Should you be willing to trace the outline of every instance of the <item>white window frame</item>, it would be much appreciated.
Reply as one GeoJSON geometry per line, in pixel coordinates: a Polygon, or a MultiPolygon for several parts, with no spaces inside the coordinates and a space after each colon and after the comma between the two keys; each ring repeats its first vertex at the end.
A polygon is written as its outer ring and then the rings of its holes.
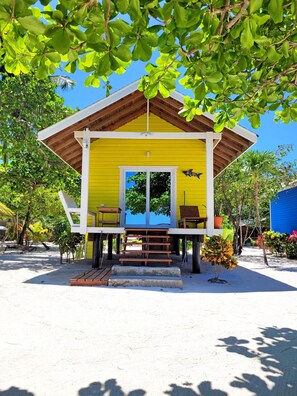
{"type": "MultiPolygon", "coordinates": [[[[126,172],[169,172],[171,177],[170,202],[171,213],[170,218],[170,224],[168,227],[176,227],[176,176],[177,166],[120,166],[120,195],[119,199],[121,210],[122,208],[121,218],[120,222],[121,226],[126,226],[125,221],[125,214],[126,210],[125,201],[125,192],[126,176],[126,172]]],[[[142,225],[138,227],[145,227],[152,228],[157,227],[152,225],[142,225]]],[[[146,215],[149,216],[148,209],[146,207],[146,215]]],[[[148,224],[148,216],[146,219],[146,224],[148,224]]],[[[149,196],[149,190],[145,193],[149,196]]],[[[149,199],[146,201],[148,206],[149,203],[149,199]]],[[[129,227],[133,227],[133,225],[129,225],[129,227]]]]}

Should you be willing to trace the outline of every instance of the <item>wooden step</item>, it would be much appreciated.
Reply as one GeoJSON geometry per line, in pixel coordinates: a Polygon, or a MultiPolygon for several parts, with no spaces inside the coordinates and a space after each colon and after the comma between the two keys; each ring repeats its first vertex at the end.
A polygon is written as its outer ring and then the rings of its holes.
{"type": "Polygon", "coordinates": [[[97,269],[88,270],[83,272],[79,274],[75,277],[71,279],[70,280],[70,285],[73,286],[106,286],[108,285],[108,281],[111,275],[111,269],[112,268],[108,267],[107,268],[97,269]]]}
{"type": "Polygon", "coordinates": [[[159,239],[165,239],[167,240],[171,237],[168,235],[146,235],[132,234],[128,234],[130,235],[125,235],[124,238],[129,238],[146,239],[154,239],[152,238],[159,239]]]}
{"type": "Polygon", "coordinates": [[[129,263],[133,262],[138,263],[144,263],[144,265],[146,265],[152,263],[166,263],[169,267],[172,262],[172,259],[163,259],[165,258],[160,259],[154,258],[156,259],[148,258],[142,258],[144,257],[134,258],[136,257],[131,258],[123,257],[124,258],[119,258],[120,263],[124,264],[125,263],[129,263]]]}
{"type": "Polygon", "coordinates": [[[171,251],[161,250],[141,250],[129,249],[128,249],[120,251],[124,254],[129,253],[137,255],[142,254],[167,254],[167,255],[171,254],[171,251]]]}
{"type": "Polygon", "coordinates": [[[123,245],[126,246],[137,245],[154,246],[164,246],[169,247],[171,245],[170,242],[148,242],[140,241],[138,242],[124,242],[123,245]]]}
{"type": "Polygon", "coordinates": [[[134,231],[141,232],[158,232],[162,233],[163,232],[168,233],[168,228],[126,228],[125,231],[128,235],[131,231],[136,232],[134,231]]]}

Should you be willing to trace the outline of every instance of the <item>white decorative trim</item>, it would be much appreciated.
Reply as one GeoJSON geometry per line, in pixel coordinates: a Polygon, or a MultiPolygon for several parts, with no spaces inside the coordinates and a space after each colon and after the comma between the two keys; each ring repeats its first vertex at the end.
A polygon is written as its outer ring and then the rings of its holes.
{"type": "MultiPolygon", "coordinates": [[[[212,132],[151,132],[129,132],[99,131],[90,131],[90,137],[93,138],[116,139],[143,139],[147,140],[152,139],[171,139],[175,140],[180,139],[184,140],[191,139],[206,139],[207,134],[212,132]]],[[[83,135],[83,131],[77,131],[73,134],[77,140],[81,139],[83,135]]],[[[220,140],[222,135],[216,135],[216,139],[220,140]]]]}
{"type": "Polygon", "coordinates": [[[213,161],[213,144],[214,134],[208,134],[206,141],[206,191],[207,213],[207,235],[213,235],[214,223],[214,194],[213,161]]]}
{"type": "Polygon", "coordinates": [[[80,223],[81,227],[81,234],[87,234],[88,210],[88,204],[89,182],[89,175],[90,153],[90,147],[91,143],[89,130],[85,130],[83,134],[82,155],[82,165],[81,188],[81,219],[80,223]]]}

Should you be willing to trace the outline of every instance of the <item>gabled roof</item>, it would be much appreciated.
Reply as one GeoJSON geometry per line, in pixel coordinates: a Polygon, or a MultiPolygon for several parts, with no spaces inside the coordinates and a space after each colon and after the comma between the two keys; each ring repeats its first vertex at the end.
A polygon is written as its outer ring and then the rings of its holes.
{"type": "MultiPolygon", "coordinates": [[[[137,81],[124,88],[86,108],[45,129],[38,134],[38,139],[73,168],[79,172],[81,171],[82,163],[82,149],[79,143],[74,136],[74,131],[81,131],[88,128],[91,131],[114,131],[147,112],[147,100],[141,92],[137,88],[140,81],[137,81]]],[[[149,101],[149,112],[159,117],[186,132],[213,132],[214,116],[210,114],[205,114],[195,117],[192,121],[188,122],[178,114],[183,104],[183,95],[175,91],[170,97],[166,99],[159,95],[149,101]]],[[[222,138],[216,146],[214,150],[214,176],[219,173],[257,141],[257,135],[239,126],[232,129],[225,128],[222,133],[222,138]]]]}

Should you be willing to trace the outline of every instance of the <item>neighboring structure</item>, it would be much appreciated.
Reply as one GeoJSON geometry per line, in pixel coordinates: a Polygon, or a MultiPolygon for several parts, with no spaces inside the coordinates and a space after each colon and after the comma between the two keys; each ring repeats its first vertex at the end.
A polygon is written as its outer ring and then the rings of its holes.
{"type": "MultiPolygon", "coordinates": [[[[80,216],[79,223],[72,222],[72,231],[90,235],[96,246],[99,236],[107,235],[111,238],[124,233],[126,228],[167,228],[169,236],[175,236],[175,240],[189,234],[193,239],[194,245],[206,235],[212,235],[220,231],[214,229],[214,177],[257,141],[257,135],[239,126],[231,130],[226,128],[219,134],[213,132],[213,116],[209,114],[198,116],[189,122],[178,114],[183,102],[183,95],[175,92],[169,98],[165,99],[159,95],[148,101],[138,89],[138,81],[107,97],[39,133],[39,140],[82,175],[81,190],[81,205],[79,209],[71,207],[69,212],[78,211],[80,216]],[[207,217],[206,227],[200,228],[178,228],[179,210],[180,205],[198,205],[201,217],[207,217]],[[97,215],[96,224],[92,226],[89,214],[95,212],[97,215]],[[108,214],[109,210],[117,212],[108,214]]],[[[64,205],[67,211],[67,196],[64,205]]]]}
{"type": "Polygon", "coordinates": [[[270,208],[271,229],[276,232],[291,234],[293,230],[297,230],[297,186],[285,189],[277,193],[277,196],[271,201],[270,208]]]}

